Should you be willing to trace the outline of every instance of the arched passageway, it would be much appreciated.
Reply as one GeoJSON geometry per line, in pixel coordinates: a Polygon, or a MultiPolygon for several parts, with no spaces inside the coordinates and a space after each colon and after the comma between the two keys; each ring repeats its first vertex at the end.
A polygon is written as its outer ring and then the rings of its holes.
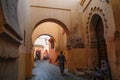
{"type": "MultiPolygon", "coordinates": [[[[32,35],[32,43],[34,46],[34,43],[39,36],[41,36],[46,35],[50,37],[48,40],[47,38],[49,49],[47,50],[49,54],[49,59],[48,59],[50,63],[57,65],[57,63],[55,63],[55,61],[58,55],[61,50],[63,51],[66,58],[67,60],[68,58],[68,51],[66,46],[67,44],[67,36],[69,35],[69,31],[65,25],[63,25],[65,24],[55,19],[47,19],[43,20],[36,24],[33,30],[32,35]]],[[[35,48],[33,48],[32,53],[33,58],[34,56],[35,48]]],[[[31,59],[33,59],[32,61],[32,65],[33,67],[36,62],[34,62],[34,58],[31,59]]],[[[44,56],[43,55],[38,56],[41,58],[38,60],[44,60],[44,58],[40,56],[44,56]]],[[[44,53],[45,49],[43,52],[42,50],[42,49],[40,50],[42,55],[42,52],[44,53]]]]}
{"type": "MultiPolygon", "coordinates": [[[[49,47],[50,47],[48,51],[49,51],[50,60],[52,61],[49,61],[53,64],[57,64],[55,62],[55,60],[57,56],[61,50],[63,51],[67,59],[68,57],[68,51],[66,46],[67,44],[67,36],[69,35],[69,31],[65,25],[61,21],[54,19],[46,19],[44,20],[43,20],[36,24],[33,30],[32,35],[32,43],[36,42],[35,41],[39,36],[46,35],[50,36],[49,43],[50,44],[49,47]]],[[[34,50],[34,48],[32,52],[33,54],[34,50]]],[[[34,65],[34,62],[33,63],[34,65]]]]}
{"type": "Polygon", "coordinates": [[[68,39],[70,33],[66,25],[62,22],[56,19],[50,18],[46,18],[48,19],[44,19],[38,22],[34,27],[32,33],[32,44],[35,40],[35,39],[41,35],[45,34],[50,35],[54,37],[54,40],[56,38],[56,34],[60,34],[59,33],[55,33],[55,31],[59,32],[58,31],[60,32],[61,29],[61,33],[65,35],[66,35],[67,39],[68,39]]]}

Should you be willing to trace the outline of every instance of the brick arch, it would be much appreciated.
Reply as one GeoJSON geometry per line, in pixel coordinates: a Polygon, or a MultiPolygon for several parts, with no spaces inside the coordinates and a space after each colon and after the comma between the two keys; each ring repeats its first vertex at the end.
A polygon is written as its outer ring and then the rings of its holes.
{"type": "Polygon", "coordinates": [[[48,19],[44,19],[38,22],[34,27],[33,32],[35,28],[39,25],[45,22],[53,22],[59,24],[65,31],[68,36],[70,33],[67,27],[64,23],[59,20],[51,18],[46,18],[48,19]]]}

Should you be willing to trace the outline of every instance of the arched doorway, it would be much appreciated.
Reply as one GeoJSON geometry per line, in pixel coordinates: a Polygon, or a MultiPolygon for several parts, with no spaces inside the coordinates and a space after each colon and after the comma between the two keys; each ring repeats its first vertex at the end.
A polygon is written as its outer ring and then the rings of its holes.
{"type": "Polygon", "coordinates": [[[100,66],[100,61],[103,60],[107,61],[108,64],[107,48],[105,39],[104,34],[104,27],[102,19],[98,14],[94,14],[91,19],[90,26],[90,45],[91,53],[92,59],[91,57],[93,66],[100,66]]]}

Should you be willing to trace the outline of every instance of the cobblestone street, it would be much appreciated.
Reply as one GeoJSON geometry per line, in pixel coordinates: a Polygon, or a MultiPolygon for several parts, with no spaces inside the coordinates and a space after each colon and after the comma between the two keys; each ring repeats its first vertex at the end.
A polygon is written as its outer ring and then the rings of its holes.
{"type": "Polygon", "coordinates": [[[33,76],[32,79],[29,80],[87,80],[82,78],[81,78],[75,75],[70,73],[66,70],[65,69],[65,74],[63,75],[62,76],[59,70],[59,67],[55,66],[56,65],[51,64],[47,61],[36,61],[35,63],[35,67],[33,69],[33,74],[32,72],[33,76]]]}

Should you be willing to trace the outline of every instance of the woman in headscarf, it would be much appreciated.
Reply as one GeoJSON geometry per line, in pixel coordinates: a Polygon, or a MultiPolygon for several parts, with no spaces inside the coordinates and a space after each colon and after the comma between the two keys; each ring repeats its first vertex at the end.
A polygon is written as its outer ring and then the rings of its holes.
{"type": "Polygon", "coordinates": [[[110,74],[108,66],[106,61],[105,60],[101,60],[101,64],[100,69],[96,71],[94,76],[96,77],[94,79],[96,80],[96,78],[99,80],[105,80],[106,77],[109,77],[109,73],[110,74]]]}
{"type": "Polygon", "coordinates": [[[106,61],[105,60],[101,60],[101,66],[100,71],[102,74],[107,76],[109,73],[109,69],[106,61]]]}

